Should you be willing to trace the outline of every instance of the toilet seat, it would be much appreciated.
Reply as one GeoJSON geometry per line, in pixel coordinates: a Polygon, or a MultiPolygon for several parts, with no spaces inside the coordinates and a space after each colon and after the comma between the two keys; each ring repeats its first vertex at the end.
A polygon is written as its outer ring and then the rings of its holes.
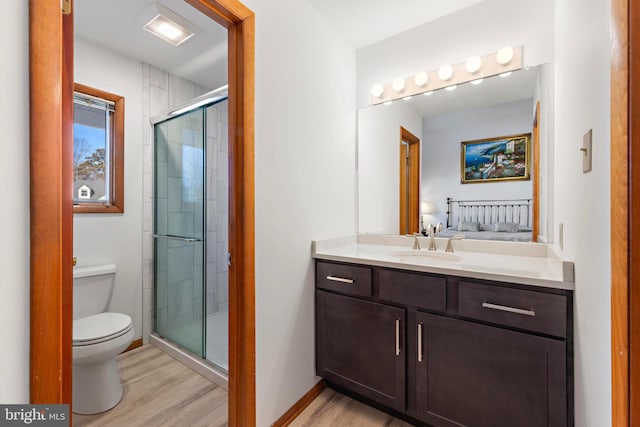
{"type": "Polygon", "coordinates": [[[73,320],[73,347],[92,345],[112,340],[125,334],[133,328],[130,316],[120,313],[104,312],[97,314],[73,320]]]}

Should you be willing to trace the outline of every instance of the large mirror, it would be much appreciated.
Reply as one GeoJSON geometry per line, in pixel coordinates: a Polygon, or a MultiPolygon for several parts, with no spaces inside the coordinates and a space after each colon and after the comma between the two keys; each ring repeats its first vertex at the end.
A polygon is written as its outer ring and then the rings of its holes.
{"type": "Polygon", "coordinates": [[[547,200],[549,196],[546,158],[550,145],[548,138],[551,114],[550,73],[548,64],[523,69],[506,76],[497,76],[486,79],[479,84],[466,83],[451,90],[444,89],[415,96],[407,100],[398,100],[386,105],[381,104],[360,109],[358,113],[358,177],[359,233],[406,234],[426,229],[428,224],[442,223],[452,233],[467,232],[465,237],[498,240],[547,241],[547,200]]]}

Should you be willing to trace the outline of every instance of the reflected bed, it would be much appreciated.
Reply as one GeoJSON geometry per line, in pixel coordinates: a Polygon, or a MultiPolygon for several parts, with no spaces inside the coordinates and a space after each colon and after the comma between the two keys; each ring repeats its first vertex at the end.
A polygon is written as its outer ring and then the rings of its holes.
{"type": "Polygon", "coordinates": [[[532,216],[531,214],[532,204],[530,199],[494,200],[455,200],[447,197],[447,222],[446,229],[439,233],[439,237],[451,237],[455,235],[461,235],[469,239],[511,241],[528,242],[532,240],[531,223],[532,216]]]}

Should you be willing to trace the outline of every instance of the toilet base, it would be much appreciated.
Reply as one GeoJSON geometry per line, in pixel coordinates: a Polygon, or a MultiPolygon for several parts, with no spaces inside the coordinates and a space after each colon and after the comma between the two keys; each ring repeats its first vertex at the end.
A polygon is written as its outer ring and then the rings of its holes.
{"type": "Polygon", "coordinates": [[[87,415],[100,413],[108,410],[116,406],[122,398],[123,394],[123,387],[119,375],[117,363],[115,356],[110,358],[101,363],[84,365],[73,365],[73,412],[80,414],[87,415]]]}

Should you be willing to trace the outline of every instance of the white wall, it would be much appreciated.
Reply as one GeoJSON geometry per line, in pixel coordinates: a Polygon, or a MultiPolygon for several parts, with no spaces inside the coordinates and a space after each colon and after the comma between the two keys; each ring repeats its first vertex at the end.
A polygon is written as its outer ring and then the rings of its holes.
{"type": "Polygon", "coordinates": [[[399,160],[400,126],[405,128],[414,135],[421,139],[421,153],[424,149],[424,143],[422,139],[422,119],[408,103],[396,102],[387,106],[382,105],[360,109],[358,115],[358,231],[362,233],[374,233],[397,234],[399,230],[399,160]]]}
{"type": "Polygon", "coordinates": [[[255,155],[256,283],[256,374],[257,426],[267,426],[274,422],[315,384],[314,303],[314,269],[311,257],[311,240],[354,234],[355,200],[355,56],[353,51],[305,0],[251,0],[244,3],[256,13],[255,155]]]}
{"type": "Polygon", "coordinates": [[[116,282],[108,310],[127,314],[132,317],[136,340],[142,336],[142,242],[141,238],[142,216],[142,128],[140,119],[143,115],[142,106],[142,66],[140,62],[128,59],[96,45],[80,39],[75,39],[75,81],[93,87],[123,96],[125,100],[125,149],[124,162],[125,202],[123,214],[74,214],[74,254],[78,259],[78,265],[82,266],[113,263],[117,265],[116,282]]]}
{"type": "Polygon", "coordinates": [[[29,396],[29,186],[29,112],[28,21],[28,2],[8,2],[0,15],[0,26],[6,30],[8,39],[0,46],[0,56],[10,59],[10,65],[0,67],[0,91],[7,101],[0,104],[0,121],[3,131],[2,155],[0,159],[0,182],[11,183],[2,187],[3,219],[0,223],[0,234],[4,240],[0,250],[0,269],[3,275],[1,288],[0,313],[0,342],[4,343],[0,358],[0,403],[27,403],[29,396]]]}
{"type": "Polygon", "coordinates": [[[447,197],[459,200],[496,199],[530,199],[532,195],[532,180],[470,184],[460,184],[461,141],[465,141],[527,133],[532,131],[533,110],[531,98],[518,101],[479,108],[472,108],[444,113],[424,118],[422,122],[422,159],[421,200],[429,200],[438,210],[431,216],[439,222],[446,223],[447,197]]]}
{"type": "Polygon", "coordinates": [[[407,77],[415,74],[419,71],[428,71],[437,69],[444,64],[454,64],[464,62],[470,56],[494,53],[504,46],[524,46],[524,65],[536,65],[551,62],[553,58],[553,12],[554,0],[487,0],[466,9],[407,31],[357,51],[357,102],[359,107],[370,105],[370,89],[374,83],[390,82],[397,77],[407,77]]]}
{"type": "Polygon", "coordinates": [[[574,325],[575,387],[576,427],[599,427],[611,425],[610,284],[610,134],[610,9],[610,0],[564,0],[556,3],[555,130],[555,221],[564,224],[564,251],[575,260],[576,283],[574,325]],[[593,129],[593,171],[582,174],[582,137],[589,129],[593,129]]]}

